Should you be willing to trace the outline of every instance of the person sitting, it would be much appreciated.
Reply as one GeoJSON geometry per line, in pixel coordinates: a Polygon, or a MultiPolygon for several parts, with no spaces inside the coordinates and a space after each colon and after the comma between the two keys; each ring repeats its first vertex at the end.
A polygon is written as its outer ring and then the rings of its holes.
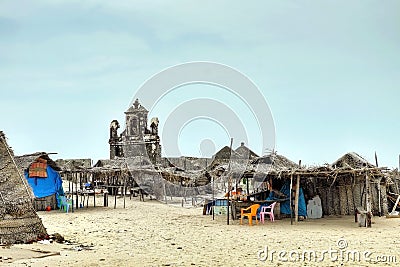
{"type": "Polygon", "coordinates": [[[240,187],[235,190],[234,190],[233,186],[232,189],[223,196],[228,197],[228,196],[232,197],[234,199],[238,199],[243,192],[242,188],[240,188],[240,187]]]}

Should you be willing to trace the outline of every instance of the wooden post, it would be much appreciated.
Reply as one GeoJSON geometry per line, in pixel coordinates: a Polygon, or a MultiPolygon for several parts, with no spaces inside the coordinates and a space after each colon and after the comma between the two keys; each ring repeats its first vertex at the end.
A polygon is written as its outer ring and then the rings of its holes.
{"type": "MultiPolygon", "coordinates": [[[[86,207],[88,210],[89,204],[89,194],[88,192],[87,199],[86,207]]],[[[89,182],[88,175],[85,171],[85,178],[86,182],[89,182]]],[[[91,184],[93,188],[94,191],[94,186],[91,181],[91,184]]]]}
{"type": "Polygon", "coordinates": [[[213,220],[215,219],[214,210],[215,193],[214,191],[215,189],[215,179],[213,174],[212,179],[212,204],[211,208],[212,212],[213,220]]]}
{"type": "Polygon", "coordinates": [[[78,201],[79,203],[78,188],[78,177],[77,173],[75,173],[76,189],[76,208],[78,211],[79,205],[78,201]]]}
{"type": "Polygon", "coordinates": [[[246,190],[247,188],[246,194],[249,195],[249,178],[248,177],[244,178],[246,179],[246,190]]]}
{"type": "MultiPolygon", "coordinates": [[[[300,184],[300,174],[298,174],[297,177],[296,181],[296,185],[295,202],[295,220],[296,224],[298,222],[298,218],[299,202],[300,184]]],[[[299,160],[299,166],[301,169],[301,160],[299,160]]]]}
{"type": "Polygon", "coordinates": [[[117,198],[118,188],[116,185],[112,188],[114,188],[113,192],[114,190],[114,209],[116,209],[117,198]]]}
{"type": "Polygon", "coordinates": [[[82,176],[80,172],[79,174],[79,184],[80,184],[79,188],[81,191],[81,196],[80,194],[81,200],[81,203],[80,204],[84,205],[84,200],[81,199],[84,197],[84,195],[82,191],[82,176]]]}
{"type": "Polygon", "coordinates": [[[229,204],[230,200],[231,188],[232,184],[230,176],[229,175],[228,182],[228,188],[229,186],[228,190],[227,203],[227,225],[229,225],[229,214],[230,202],[229,204]]]}
{"type": "Polygon", "coordinates": [[[123,193],[123,206],[125,210],[126,207],[126,202],[125,198],[126,188],[126,177],[124,174],[124,178],[123,193]]]}
{"type": "Polygon", "coordinates": [[[73,173],[71,176],[71,181],[72,179],[71,184],[71,192],[70,190],[71,198],[71,204],[72,202],[71,207],[71,211],[74,212],[74,204],[73,206],[74,202],[74,194],[73,189],[74,191],[73,180],[73,173]]]}
{"type": "Polygon", "coordinates": [[[293,225],[293,210],[292,206],[293,204],[292,200],[293,196],[292,192],[293,188],[293,174],[291,174],[290,179],[290,190],[289,194],[290,208],[290,217],[291,225],[293,225]]]}
{"type": "Polygon", "coordinates": [[[233,138],[231,138],[230,143],[230,149],[229,153],[230,153],[228,165],[228,176],[229,174],[228,183],[228,190],[227,207],[227,225],[229,225],[229,220],[230,214],[229,216],[230,210],[229,212],[230,204],[230,195],[229,193],[231,189],[232,183],[231,176],[229,175],[230,169],[231,154],[232,150],[233,138]]]}
{"type": "Polygon", "coordinates": [[[367,227],[371,227],[371,193],[370,182],[367,170],[365,174],[366,180],[366,202],[367,220],[367,227]]]}
{"type": "Polygon", "coordinates": [[[298,220],[298,216],[299,204],[299,197],[300,181],[300,175],[297,175],[296,183],[296,187],[295,202],[295,221],[297,224],[298,220]]]}
{"type": "Polygon", "coordinates": [[[380,218],[382,215],[381,200],[381,179],[382,179],[381,177],[378,181],[377,187],[378,195],[378,213],[380,214],[378,214],[380,218]]]}

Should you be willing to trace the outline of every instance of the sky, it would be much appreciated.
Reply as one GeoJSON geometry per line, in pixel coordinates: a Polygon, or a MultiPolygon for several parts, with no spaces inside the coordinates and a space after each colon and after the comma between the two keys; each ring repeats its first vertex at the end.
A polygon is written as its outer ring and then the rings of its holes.
{"type": "MultiPolygon", "coordinates": [[[[355,151],[373,163],[376,151],[380,166],[397,167],[399,163],[400,34],[400,1],[389,1],[232,1],[87,1],[61,0],[13,1],[1,0],[0,5],[0,126],[17,155],[42,151],[59,153],[53,158],[91,158],[95,161],[109,157],[108,139],[110,122],[116,118],[124,126],[124,114],[136,93],[146,80],[165,69],[185,62],[202,61],[215,62],[229,66],[241,72],[257,85],[268,105],[274,119],[275,142],[274,150],[296,162],[300,160],[307,165],[331,163],[347,152],[355,151]]],[[[258,154],[264,154],[255,117],[262,117],[263,113],[251,114],[251,107],[245,105],[242,100],[228,91],[214,86],[197,84],[178,88],[163,96],[156,106],[148,107],[151,116],[159,116],[161,138],[165,127],[174,127],[173,123],[165,126],[174,107],[193,99],[206,98],[216,100],[235,111],[248,134],[247,145],[258,154]]],[[[235,148],[242,142],[219,121],[210,118],[189,121],[181,130],[176,139],[182,155],[203,156],[229,144],[232,136],[235,148]]]]}

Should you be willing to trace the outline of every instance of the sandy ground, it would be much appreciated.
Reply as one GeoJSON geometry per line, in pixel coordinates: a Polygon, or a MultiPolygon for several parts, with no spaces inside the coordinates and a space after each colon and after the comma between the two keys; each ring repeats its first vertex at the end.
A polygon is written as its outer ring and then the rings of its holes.
{"type": "Polygon", "coordinates": [[[390,219],[374,217],[372,228],[360,228],[355,224],[353,216],[307,220],[294,225],[290,225],[290,218],[253,226],[239,224],[239,221],[231,221],[231,225],[226,225],[226,216],[217,216],[214,221],[211,216],[202,216],[202,208],[183,208],[148,200],[141,202],[136,198],[128,200],[126,208],[122,208],[122,199],[118,199],[117,210],[112,207],[83,208],[68,214],[59,211],[43,212],[38,213],[49,233],[60,233],[73,244],[47,244],[15,245],[10,248],[0,246],[0,265],[9,266],[394,266],[398,265],[391,256],[396,257],[395,261],[400,262],[399,237],[400,219],[390,219]],[[368,259],[363,258],[364,251],[368,253],[368,259]],[[353,252],[359,253],[360,260],[355,256],[353,252]],[[316,256],[306,253],[314,251],[316,256]],[[301,257],[306,252],[304,261],[301,257]],[[383,260],[392,262],[377,262],[383,260]]]}

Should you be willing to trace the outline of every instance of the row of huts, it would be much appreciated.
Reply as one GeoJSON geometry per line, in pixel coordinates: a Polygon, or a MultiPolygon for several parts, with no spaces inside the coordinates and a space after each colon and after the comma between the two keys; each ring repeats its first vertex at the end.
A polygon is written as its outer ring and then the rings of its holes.
{"type": "Polygon", "coordinates": [[[275,190],[280,190],[285,184],[298,182],[304,193],[306,200],[311,199],[316,196],[320,197],[324,215],[353,215],[357,208],[369,209],[374,215],[387,215],[392,209],[399,195],[400,177],[397,170],[391,170],[373,165],[355,152],[347,153],[333,163],[322,166],[303,166],[273,152],[267,156],[255,158],[246,165],[236,164],[234,158],[227,163],[222,161],[215,168],[220,170],[219,175],[224,180],[230,180],[233,187],[244,187],[246,194],[266,196],[260,193],[264,190],[270,191],[271,188],[265,188],[265,184],[269,183],[275,190]]]}
{"type": "Polygon", "coordinates": [[[363,207],[376,215],[386,215],[392,210],[399,195],[400,176],[398,171],[375,166],[356,153],[346,154],[333,163],[315,167],[302,166],[272,151],[268,156],[260,157],[243,145],[234,150],[224,146],[212,159],[181,158],[177,159],[164,159],[162,165],[154,166],[145,156],[126,159],[100,160],[93,165],[91,159],[75,160],[62,160],[52,161],[51,154],[43,152],[14,157],[12,150],[8,147],[4,134],[0,131],[0,199],[2,203],[0,210],[0,243],[27,241],[46,234],[45,230],[35,212],[49,206],[57,209],[57,195],[76,192],[83,189],[88,182],[110,194],[124,194],[136,190],[152,195],[156,198],[162,200],[167,196],[187,197],[228,191],[232,187],[244,187],[247,194],[257,195],[258,191],[275,189],[279,190],[286,182],[297,183],[302,187],[307,200],[317,195],[321,198],[323,215],[352,215],[358,207],[363,207]],[[24,232],[24,236],[16,236],[11,233],[24,232]],[[63,181],[69,183],[68,187],[62,185],[63,181]],[[266,182],[270,187],[265,189],[266,182]]]}
{"type": "MultiPolygon", "coordinates": [[[[167,196],[187,197],[221,192],[229,190],[227,183],[231,182],[230,187],[244,187],[247,195],[266,189],[262,186],[268,181],[277,191],[288,181],[298,180],[307,200],[317,195],[320,197],[324,215],[353,215],[357,207],[364,207],[368,204],[371,208],[371,212],[375,215],[386,215],[391,211],[399,194],[399,178],[397,170],[392,171],[386,168],[378,167],[372,164],[356,153],[348,153],[331,164],[313,167],[302,166],[274,152],[260,158],[252,151],[242,144],[238,149],[232,150],[228,147],[222,148],[213,158],[208,160],[209,164],[201,169],[194,169],[185,170],[174,165],[171,160],[165,159],[163,166],[153,166],[149,160],[144,157],[139,157],[127,159],[99,160],[93,166],[90,159],[61,160],[53,161],[47,153],[37,153],[15,157],[16,164],[25,177],[32,188],[36,197],[34,204],[35,210],[44,210],[48,205],[53,209],[57,208],[57,195],[64,194],[62,185],[62,181],[71,182],[77,191],[83,189],[88,182],[112,195],[140,190],[161,200],[167,196]],[[45,162],[44,172],[33,174],[31,169],[40,170],[41,162],[45,162]],[[212,181],[221,186],[212,186],[212,181]]],[[[197,158],[189,158],[188,162],[194,166],[197,158]]],[[[70,185],[65,191],[71,191],[70,185]]],[[[198,159],[205,163],[204,159],[198,159]]]]}

